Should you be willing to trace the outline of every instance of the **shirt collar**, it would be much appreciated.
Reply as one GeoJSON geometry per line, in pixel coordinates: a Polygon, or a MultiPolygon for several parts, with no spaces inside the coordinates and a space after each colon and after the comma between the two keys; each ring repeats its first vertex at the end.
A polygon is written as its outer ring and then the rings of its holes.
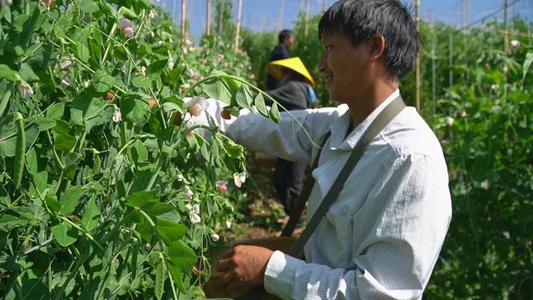
{"type": "Polygon", "coordinates": [[[337,149],[344,150],[352,150],[366,130],[383,109],[400,95],[399,89],[397,89],[390,95],[359,124],[352,131],[345,139],[345,134],[351,121],[351,115],[349,110],[346,110],[338,119],[331,123],[329,127],[331,134],[330,147],[332,151],[337,149]]]}

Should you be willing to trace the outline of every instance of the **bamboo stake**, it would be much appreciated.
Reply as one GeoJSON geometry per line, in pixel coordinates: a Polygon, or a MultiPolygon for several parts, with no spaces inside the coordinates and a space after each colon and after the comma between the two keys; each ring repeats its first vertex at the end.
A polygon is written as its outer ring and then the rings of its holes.
{"type": "Polygon", "coordinates": [[[243,0],[239,0],[238,3],[237,23],[236,28],[236,32],[234,49],[237,50],[238,50],[239,46],[240,32],[241,23],[242,13],[242,4],[243,0]]]}
{"type": "Polygon", "coordinates": [[[186,38],[186,0],[181,0],[181,22],[180,31],[182,39],[183,40],[187,39],[186,38]]]}
{"type": "MultiPolygon", "coordinates": [[[[420,63],[421,61],[420,56],[420,52],[417,53],[416,62],[416,68],[415,72],[416,80],[416,108],[420,113],[420,108],[421,88],[420,63]]],[[[422,0],[415,0],[415,15],[416,29],[418,33],[420,30],[420,17],[419,13],[420,1],[422,0]]]]}
{"type": "Polygon", "coordinates": [[[309,22],[310,12],[310,0],[306,0],[306,12],[305,17],[304,32],[304,36],[307,37],[308,33],[309,22]]]}
{"type": "Polygon", "coordinates": [[[509,44],[508,17],[508,0],[504,0],[504,29],[503,33],[504,45],[504,50],[505,52],[509,52],[510,49],[509,44]]]}
{"type": "Polygon", "coordinates": [[[206,26],[205,33],[206,31],[206,36],[209,36],[211,33],[211,2],[210,0],[206,0],[206,26]]]}

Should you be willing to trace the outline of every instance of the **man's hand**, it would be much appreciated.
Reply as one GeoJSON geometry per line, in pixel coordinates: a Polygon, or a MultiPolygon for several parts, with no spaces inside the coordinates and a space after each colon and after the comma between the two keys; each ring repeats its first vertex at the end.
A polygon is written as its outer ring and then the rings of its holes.
{"type": "Polygon", "coordinates": [[[237,245],[223,254],[217,265],[216,270],[221,273],[220,283],[226,292],[245,290],[263,284],[265,270],[269,260],[273,253],[272,250],[262,247],[246,245],[237,245]]]}

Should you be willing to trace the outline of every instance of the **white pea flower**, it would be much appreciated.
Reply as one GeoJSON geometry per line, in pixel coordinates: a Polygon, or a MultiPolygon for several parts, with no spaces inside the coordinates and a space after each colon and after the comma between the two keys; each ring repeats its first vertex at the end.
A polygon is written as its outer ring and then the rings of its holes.
{"type": "Polygon", "coordinates": [[[84,80],[86,81],[82,81],[84,82],[82,83],[84,88],[88,88],[90,85],[90,81],[88,80],[84,80]]]}
{"type": "Polygon", "coordinates": [[[467,115],[466,111],[462,110],[459,114],[459,116],[464,118],[464,117],[468,116],[467,115]]]}
{"type": "Polygon", "coordinates": [[[493,84],[490,86],[491,90],[496,91],[499,87],[499,85],[497,84],[493,84]]]}
{"type": "Polygon", "coordinates": [[[189,47],[193,45],[193,42],[191,40],[187,39],[184,41],[184,45],[188,47],[189,47]]]}
{"type": "Polygon", "coordinates": [[[190,220],[192,224],[197,224],[201,222],[201,217],[197,214],[191,213],[190,216],[190,220]]]}
{"type": "Polygon", "coordinates": [[[229,230],[232,226],[232,222],[230,220],[226,220],[225,222],[226,224],[226,226],[229,230]]]}
{"type": "Polygon", "coordinates": [[[21,81],[19,87],[19,92],[22,98],[31,97],[34,93],[34,92],[31,86],[26,81],[22,80],[21,81]]]}
{"type": "Polygon", "coordinates": [[[452,126],[453,125],[455,120],[451,117],[447,117],[446,120],[446,124],[447,122],[448,126],[452,126]]]}
{"type": "Polygon", "coordinates": [[[121,114],[121,112],[119,108],[115,106],[114,114],[113,115],[112,119],[115,123],[119,123],[122,119],[121,114]]]}
{"type": "Polygon", "coordinates": [[[492,114],[496,114],[500,112],[501,111],[501,107],[497,105],[493,106],[490,110],[490,111],[492,114]]]}
{"type": "Polygon", "coordinates": [[[480,187],[485,190],[488,190],[489,188],[489,181],[486,179],[480,183],[480,187]]]}
{"type": "Polygon", "coordinates": [[[173,69],[175,65],[173,59],[171,58],[169,58],[167,63],[167,67],[170,69],[173,69]]]}
{"type": "Polygon", "coordinates": [[[197,204],[193,204],[191,208],[191,213],[196,214],[200,214],[200,206],[197,204]]]}
{"type": "Polygon", "coordinates": [[[70,84],[67,80],[63,79],[61,80],[61,84],[64,88],[68,88],[70,85],[70,84]]]}
{"type": "Polygon", "coordinates": [[[146,76],[146,68],[145,66],[141,66],[139,71],[142,76],[146,76]]]}
{"type": "Polygon", "coordinates": [[[65,70],[68,69],[71,65],[72,67],[73,62],[70,58],[67,58],[63,60],[59,63],[59,67],[61,70],[65,70]]]}
{"type": "Polygon", "coordinates": [[[184,193],[184,197],[187,199],[191,199],[194,193],[192,191],[189,187],[186,187],[186,189],[184,193]]]}
{"type": "Polygon", "coordinates": [[[219,241],[220,237],[217,233],[212,233],[211,236],[211,240],[215,242],[219,241]]]}
{"type": "Polygon", "coordinates": [[[12,0],[1,0],[0,3],[2,5],[8,6],[12,5],[12,0]]]}
{"type": "Polygon", "coordinates": [[[154,20],[156,17],[157,16],[155,11],[153,10],[151,10],[148,16],[149,19],[154,20]]]}
{"type": "Polygon", "coordinates": [[[510,45],[511,45],[511,49],[514,51],[519,48],[520,44],[521,43],[517,40],[511,40],[510,45]]]}

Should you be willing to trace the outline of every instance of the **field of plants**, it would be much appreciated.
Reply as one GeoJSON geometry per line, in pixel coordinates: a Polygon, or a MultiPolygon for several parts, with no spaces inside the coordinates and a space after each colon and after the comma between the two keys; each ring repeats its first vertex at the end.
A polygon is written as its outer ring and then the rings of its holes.
{"type": "MultiPolygon", "coordinates": [[[[230,105],[220,117],[231,118],[243,107],[277,122],[281,108],[265,109],[264,93],[258,89],[264,81],[266,60],[276,41],[276,32],[255,33],[243,27],[240,49],[233,49],[235,25],[231,17],[232,1],[216,1],[215,14],[226,15],[211,35],[202,37],[198,46],[180,35],[169,15],[148,0],[3,0],[0,6],[0,299],[149,299],[180,299],[203,298],[201,287],[211,274],[210,254],[219,251],[228,239],[244,235],[236,225],[253,221],[249,214],[271,208],[257,206],[257,198],[272,196],[258,191],[270,183],[254,168],[249,168],[245,150],[215,129],[190,127],[186,123],[206,107],[208,97],[220,99],[230,105]],[[210,139],[199,132],[209,130],[210,139]],[[256,203],[249,209],[242,209],[252,202],[256,203]]],[[[439,137],[448,163],[453,204],[452,225],[424,297],[428,299],[532,299],[533,287],[533,66],[532,24],[514,18],[508,50],[504,48],[501,23],[489,20],[479,27],[460,29],[444,24],[422,23],[422,114],[439,137]]],[[[316,30],[319,16],[312,17],[304,30],[306,19],[302,15],[295,25],[296,44],[293,50],[313,72],[321,105],[331,105],[316,68],[322,53],[316,30]]],[[[414,73],[403,79],[400,89],[407,103],[414,105],[416,89],[414,73]]],[[[278,210],[268,221],[254,224],[270,233],[280,229],[278,210]]]]}

